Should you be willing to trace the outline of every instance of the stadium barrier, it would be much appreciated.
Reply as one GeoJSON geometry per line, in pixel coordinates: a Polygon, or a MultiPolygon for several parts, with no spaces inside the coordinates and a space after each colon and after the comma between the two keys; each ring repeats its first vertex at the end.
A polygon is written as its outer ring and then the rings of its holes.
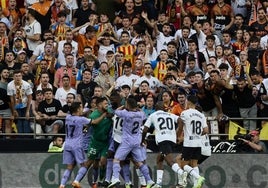
{"type": "MultiPolygon", "coordinates": [[[[200,166],[200,172],[206,179],[205,184],[203,188],[268,188],[268,160],[267,155],[263,154],[212,154],[212,156],[205,160],[200,166]]],[[[1,163],[0,170],[0,187],[7,188],[56,188],[59,186],[61,178],[66,166],[62,164],[62,154],[48,153],[0,153],[0,159],[1,163]]],[[[176,183],[176,176],[172,170],[165,165],[163,183],[163,188],[168,188],[173,187],[176,183]]],[[[147,163],[154,180],[156,177],[156,154],[149,153],[147,157],[147,163]]],[[[134,169],[131,165],[132,181],[135,184],[134,188],[138,188],[138,178],[134,169]]],[[[91,170],[82,182],[82,187],[88,187],[91,182],[91,170]]],[[[74,178],[74,173],[77,173],[77,167],[71,177],[72,181],[74,178]]],[[[71,186],[66,186],[67,188],[71,186]]]]}

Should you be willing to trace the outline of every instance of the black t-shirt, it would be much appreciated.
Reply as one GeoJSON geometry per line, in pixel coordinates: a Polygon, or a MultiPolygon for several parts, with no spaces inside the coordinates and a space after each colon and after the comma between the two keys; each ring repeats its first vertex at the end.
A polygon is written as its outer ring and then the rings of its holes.
{"type": "Polygon", "coordinates": [[[235,97],[238,103],[239,108],[249,108],[253,106],[256,102],[256,100],[252,94],[252,89],[248,88],[248,86],[246,86],[242,92],[238,90],[238,89],[237,85],[234,85],[234,91],[236,96],[235,97]]]}
{"type": "Polygon", "coordinates": [[[88,19],[90,15],[92,12],[93,11],[89,8],[85,10],[81,9],[83,8],[78,8],[80,9],[77,9],[74,15],[74,18],[77,18],[76,25],[76,27],[78,27],[88,22],[88,19]]]}
{"type": "MultiPolygon", "coordinates": [[[[53,99],[52,103],[48,104],[46,100],[42,101],[38,106],[38,111],[49,116],[54,116],[58,114],[59,110],[63,109],[62,108],[60,101],[56,99],[53,99]]],[[[46,120],[46,125],[50,125],[55,121],[53,120],[48,120],[47,122],[46,120]]]]}
{"type": "Polygon", "coordinates": [[[5,89],[1,88],[0,89],[0,110],[4,110],[9,109],[9,105],[8,103],[10,102],[10,98],[7,94],[7,91],[5,89]]]}
{"type": "Polygon", "coordinates": [[[89,82],[91,83],[85,84],[84,82],[80,82],[77,87],[77,94],[80,94],[82,99],[83,104],[87,103],[90,104],[91,99],[94,93],[94,89],[97,85],[97,83],[93,81],[89,82]]]}
{"type": "Polygon", "coordinates": [[[192,89],[196,91],[197,91],[198,101],[200,105],[201,106],[203,111],[207,112],[207,111],[211,110],[216,107],[215,101],[212,93],[206,89],[205,88],[203,85],[202,88],[198,88],[197,85],[198,84],[194,84],[192,89]]]}

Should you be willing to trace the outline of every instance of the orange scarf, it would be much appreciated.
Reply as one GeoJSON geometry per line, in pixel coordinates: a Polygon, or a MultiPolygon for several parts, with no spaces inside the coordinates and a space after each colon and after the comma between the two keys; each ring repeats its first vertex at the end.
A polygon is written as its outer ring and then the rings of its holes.
{"type": "Polygon", "coordinates": [[[263,68],[265,77],[267,74],[268,76],[268,50],[265,50],[262,58],[263,68]]]}

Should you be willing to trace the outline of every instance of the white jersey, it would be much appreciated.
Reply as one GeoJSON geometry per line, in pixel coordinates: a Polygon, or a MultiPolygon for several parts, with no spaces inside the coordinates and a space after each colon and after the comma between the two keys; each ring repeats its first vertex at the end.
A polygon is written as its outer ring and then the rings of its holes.
{"type": "Polygon", "coordinates": [[[113,119],[113,134],[112,136],[115,142],[116,141],[117,143],[121,143],[122,139],[122,126],[123,122],[122,118],[118,117],[120,116],[114,115],[112,119],[113,119]]]}
{"type": "Polygon", "coordinates": [[[207,124],[205,116],[202,113],[195,109],[188,109],[182,112],[180,117],[184,124],[183,130],[184,132],[184,139],[183,146],[188,147],[200,147],[202,146],[201,139],[202,141],[201,135],[202,137],[203,128],[207,127],[207,124]]]}
{"type": "Polygon", "coordinates": [[[161,111],[163,110],[159,110],[150,115],[144,125],[145,127],[149,127],[152,125],[154,126],[155,130],[155,138],[156,144],[157,144],[164,141],[170,141],[176,143],[177,136],[176,135],[176,123],[179,117],[173,114],[167,112],[161,111]]]}

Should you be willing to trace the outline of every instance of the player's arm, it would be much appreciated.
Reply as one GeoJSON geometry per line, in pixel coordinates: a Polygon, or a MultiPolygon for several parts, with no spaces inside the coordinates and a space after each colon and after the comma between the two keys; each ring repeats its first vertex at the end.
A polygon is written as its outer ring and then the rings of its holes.
{"type": "Polygon", "coordinates": [[[181,133],[183,133],[183,129],[184,123],[181,118],[178,118],[177,122],[178,124],[177,133],[176,131],[177,135],[177,141],[178,143],[182,142],[183,138],[183,134],[181,133]]]}
{"type": "Polygon", "coordinates": [[[209,133],[208,126],[206,127],[204,127],[202,133],[202,135],[208,134],[209,133]]]}
{"type": "Polygon", "coordinates": [[[105,113],[101,114],[101,116],[97,118],[92,120],[91,123],[91,125],[95,125],[99,123],[101,122],[99,121],[101,121],[106,117],[107,113],[108,112],[103,112],[105,113]]]}
{"type": "Polygon", "coordinates": [[[148,127],[146,126],[144,126],[142,134],[142,140],[141,144],[143,144],[145,141],[146,136],[148,131],[148,127]]]}

